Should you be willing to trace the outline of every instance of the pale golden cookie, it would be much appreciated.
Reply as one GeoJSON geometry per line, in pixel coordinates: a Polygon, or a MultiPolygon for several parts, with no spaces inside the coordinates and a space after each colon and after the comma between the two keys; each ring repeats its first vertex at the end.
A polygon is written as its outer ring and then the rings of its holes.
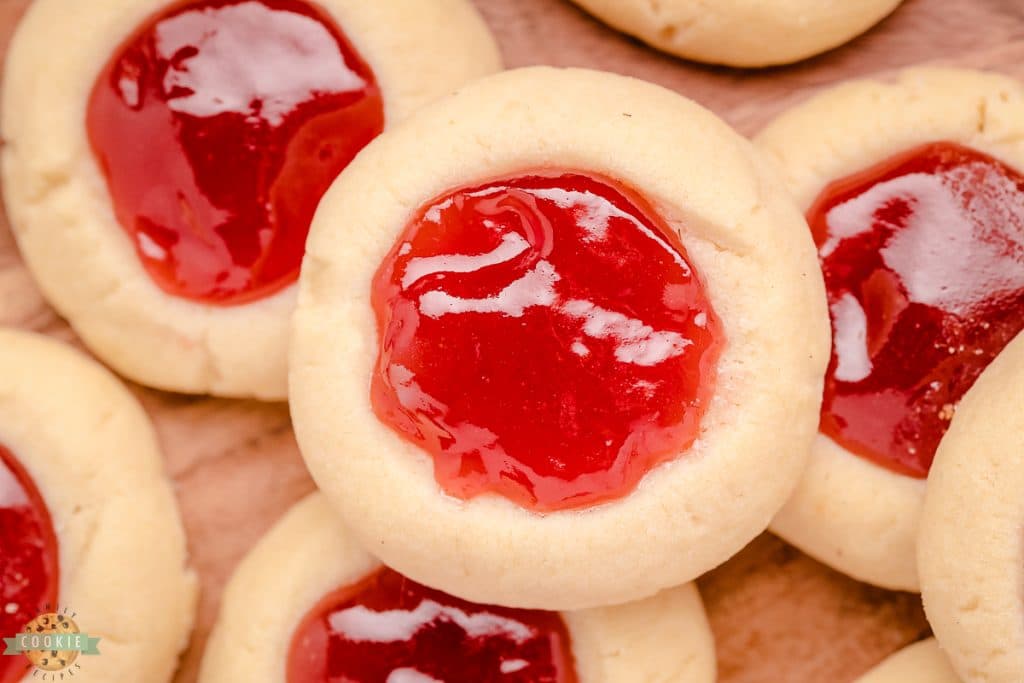
{"type": "Polygon", "coordinates": [[[572,0],[577,4],[612,26],[666,52],[696,61],[742,67],[760,67],[795,62],[839,46],[861,34],[883,19],[899,5],[902,0],[862,0],[855,2],[822,2],[814,0],[718,0],[709,3],[704,0],[572,0]]]}
{"type": "MultiPolygon", "coordinates": [[[[9,217],[22,254],[47,299],[68,320],[91,349],[118,372],[140,383],[173,391],[278,400],[286,398],[287,328],[297,293],[294,284],[248,304],[220,306],[166,294],[145,271],[132,238],[115,217],[110,195],[87,138],[86,111],[93,84],[119,44],[155,13],[171,5],[167,0],[38,0],[32,4],[13,41],[7,57],[2,110],[4,196],[9,217]]],[[[474,78],[500,69],[500,60],[494,40],[468,0],[319,0],[316,4],[334,18],[375,74],[382,93],[386,128],[405,118],[416,108],[474,78]]]]}
{"type": "Polygon", "coordinates": [[[937,454],[928,479],[917,554],[925,610],[936,636],[965,683],[1016,683],[1024,679],[1024,603],[1020,592],[1024,581],[1024,494],[1024,336],[1018,336],[989,366],[962,401],[937,454]]]}
{"type": "MultiPolygon", "coordinates": [[[[294,632],[305,614],[324,596],[341,587],[356,583],[382,566],[351,537],[321,494],[316,492],[297,504],[274,526],[241,563],[227,587],[218,620],[206,650],[199,678],[200,683],[278,683],[284,680],[286,663],[294,632]]],[[[631,683],[656,680],[674,683],[712,683],[715,679],[715,660],[713,640],[697,588],[688,583],[641,602],[622,606],[562,613],[568,628],[580,683],[631,683]]]]}
{"type": "Polygon", "coordinates": [[[952,669],[947,658],[934,639],[929,638],[906,647],[889,657],[862,677],[857,679],[856,683],[960,683],[960,680],[952,669]]]}
{"type": "Polygon", "coordinates": [[[486,78],[435,104],[372,143],[322,201],[310,236],[292,342],[290,400],[301,451],[316,481],[359,539],[388,565],[419,582],[476,602],[548,609],[576,609],[637,600],[693,579],[725,560],[763,530],[801,474],[816,426],[829,335],[824,293],[812,242],[799,212],[748,143],[705,109],[671,92],[637,80],[591,71],[529,68],[486,78]],[[375,271],[418,207],[449,190],[540,168],[596,173],[636,187],[675,231],[703,279],[728,341],[718,362],[716,388],[692,448],[648,473],[632,493],[598,506],[538,514],[491,493],[463,501],[444,494],[435,479],[430,457],[376,418],[368,393],[378,351],[377,328],[369,290],[375,271]]]}
{"type": "MultiPolygon", "coordinates": [[[[904,71],[888,79],[853,81],[831,88],[779,116],[758,135],[755,143],[775,161],[785,183],[801,208],[807,210],[828,184],[872,166],[896,154],[930,142],[949,141],[988,154],[1017,169],[1024,169],[1024,88],[1015,80],[994,73],[942,68],[917,68],[904,71]]],[[[899,474],[849,452],[824,435],[819,435],[809,466],[794,495],[772,523],[772,530],[812,556],[854,578],[887,588],[915,591],[919,588],[915,550],[919,516],[925,489],[925,480],[899,474]]]]}
{"type": "MultiPolygon", "coordinates": [[[[153,428],[138,402],[107,370],[66,346],[48,338],[12,330],[1,330],[0,345],[0,442],[11,451],[28,473],[49,509],[59,548],[59,608],[70,610],[81,632],[100,639],[98,656],[79,656],[73,679],[85,683],[156,683],[170,680],[190,636],[197,594],[197,579],[187,565],[185,537],[170,483],[166,477],[153,428]]],[[[29,674],[25,681],[40,680],[29,674]]]]}

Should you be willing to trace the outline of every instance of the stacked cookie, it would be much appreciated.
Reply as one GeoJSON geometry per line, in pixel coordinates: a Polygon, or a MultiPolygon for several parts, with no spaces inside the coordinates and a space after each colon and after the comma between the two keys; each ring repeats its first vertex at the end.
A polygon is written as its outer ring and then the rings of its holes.
{"type": "MultiPolygon", "coordinates": [[[[37,0],[11,49],[4,96],[4,191],[19,245],[43,292],[97,356],[134,381],[172,391],[289,401],[300,450],[319,490],[298,504],[250,552],[229,583],[199,676],[202,683],[345,681],[370,683],[714,681],[714,644],[695,581],[768,528],[838,571],[885,588],[921,591],[937,635],[888,661],[865,681],[901,680],[927,670],[931,680],[1024,680],[1024,631],[1019,594],[1021,510],[1013,495],[1024,434],[1018,410],[1024,395],[1024,279],[1024,147],[1018,142],[1024,87],[1003,76],[950,69],[912,69],[891,80],[842,84],[779,116],[752,144],[695,102],[643,81],[588,70],[535,67],[502,72],[493,39],[465,0],[359,2],[352,0],[115,0],[92,3],[37,0]]],[[[76,668],[77,680],[168,681],[191,624],[195,589],[178,518],[145,416],[112,377],[55,344],[12,332],[0,336],[9,399],[0,411],[0,464],[19,533],[0,537],[1,561],[34,567],[1,627],[17,630],[44,605],[73,601],[83,628],[111,641],[105,664],[76,668]],[[137,555],[123,582],[174,617],[140,637],[125,596],[97,587],[94,566],[137,555]],[[90,471],[74,448],[86,440],[107,469],[90,471]],[[71,468],[89,484],[69,493],[56,470],[71,468]],[[69,427],[61,438],[41,440],[54,420],[69,427]],[[158,555],[141,530],[161,532],[158,555]]],[[[650,11],[580,0],[597,14],[667,50],[708,61],[759,65],[802,58],[863,30],[898,3],[866,3],[784,50],[768,31],[759,50],[722,41],[733,25],[713,12],[650,3],[650,11]]],[[[29,677],[21,659],[0,670],[0,683],[29,677]]]]}

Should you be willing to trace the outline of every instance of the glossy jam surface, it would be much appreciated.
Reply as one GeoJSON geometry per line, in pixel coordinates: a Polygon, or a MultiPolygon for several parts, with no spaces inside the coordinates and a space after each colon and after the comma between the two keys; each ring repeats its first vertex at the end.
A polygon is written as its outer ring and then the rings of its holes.
{"type": "MultiPolygon", "coordinates": [[[[0,446],[0,637],[13,637],[38,615],[47,612],[57,604],[59,555],[56,536],[47,507],[30,476],[7,448],[0,446]]],[[[24,678],[29,662],[24,656],[0,656],[0,683],[14,683],[24,678]]]]}
{"type": "Polygon", "coordinates": [[[925,477],[959,400],[993,358],[1024,326],[1024,176],[993,158],[952,143],[942,142],[916,148],[828,187],[807,215],[818,245],[830,303],[834,337],[833,356],[826,381],[821,431],[849,450],[903,474],[925,477]]]}
{"type": "Polygon", "coordinates": [[[467,602],[419,585],[386,568],[355,585],[344,587],[326,596],[306,615],[293,636],[288,662],[287,683],[577,683],[568,631],[561,617],[556,613],[485,606],[467,602]]]}
{"type": "Polygon", "coordinates": [[[202,0],[179,3],[146,22],[115,54],[95,84],[87,111],[87,129],[92,149],[105,176],[118,221],[134,241],[139,258],[154,281],[167,293],[196,301],[224,305],[243,304],[269,295],[296,280],[311,219],[323,193],[354,156],[384,128],[383,103],[374,75],[326,12],[302,0],[202,0]]]}
{"type": "Polygon", "coordinates": [[[418,213],[378,271],[372,291],[382,346],[372,386],[372,403],[380,420],[433,455],[436,479],[449,494],[465,499],[491,491],[534,510],[566,509],[594,504],[627,495],[650,469],[677,456],[693,442],[712,393],[723,334],[704,289],[681,244],[640,196],[612,180],[576,174],[522,176],[455,191],[430,203],[418,213]]]}

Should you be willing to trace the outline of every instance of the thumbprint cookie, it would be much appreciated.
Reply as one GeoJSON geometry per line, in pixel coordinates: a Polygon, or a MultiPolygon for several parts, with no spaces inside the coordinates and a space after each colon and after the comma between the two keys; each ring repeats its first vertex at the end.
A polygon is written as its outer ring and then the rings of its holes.
{"type": "Polygon", "coordinates": [[[929,476],[918,545],[918,561],[924,607],[935,634],[965,683],[1013,683],[1024,680],[1024,599],[1020,590],[1024,582],[1024,495],[1024,343],[1024,335],[1020,335],[990,364],[963,399],[939,448],[929,476]]]}
{"type": "Polygon", "coordinates": [[[227,586],[218,620],[206,650],[199,683],[326,683],[333,681],[376,683],[500,682],[505,683],[633,683],[642,679],[683,683],[714,683],[715,657],[712,637],[696,586],[684,584],[639,603],[563,613],[492,606],[468,602],[420,584],[380,564],[347,531],[319,492],[298,503],[256,546],[243,561],[227,586]]]}
{"type": "Polygon", "coordinates": [[[891,589],[919,590],[915,546],[927,476],[938,447],[963,396],[983,370],[1024,326],[1024,86],[998,74],[941,68],[915,68],[882,80],[861,80],[837,86],[782,115],[758,136],[758,145],[774,158],[788,187],[806,213],[824,275],[833,332],[833,350],[825,384],[818,437],[809,466],[794,496],[777,517],[772,529],[801,549],[855,578],[891,589]]]}
{"type": "Polygon", "coordinates": [[[495,43],[468,0],[36,0],[19,28],[8,56],[3,95],[3,174],[6,205],[18,244],[43,293],[97,355],[124,376],[166,390],[278,400],[286,397],[288,328],[308,226],[323,193],[369,141],[426,102],[500,66],[495,43]]]}
{"type": "Polygon", "coordinates": [[[901,0],[859,0],[855,2],[823,2],[816,0],[662,0],[573,0],[576,4],[611,26],[667,53],[701,62],[739,67],[761,67],[791,63],[819,54],[850,41],[881,21],[899,6],[901,0]]]}
{"type": "Polygon", "coordinates": [[[6,654],[0,657],[0,683],[71,680],[87,683],[157,683],[170,681],[192,627],[197,589],[195,577],[187,565],[185,537],[170,483],[166,477],[153,428],[138,402],[107,370],[56,340],[18,331],[0,330],[0,631],[2,638],[19,640],[19,634],[79,634],[75,649],[39,650],[30,637],[12,654],[9,640],[6,654]]]}
{"type": "Polygon", "coordinates": [[[693,579],[731,556],[765,528],[800,477],[816,430],[822,379],[828,356],[828,317],[814,246],[800,213],[750,144],[709,112],[672,92],[636,80],[592,71],[529,68],[479,80],[373,141],[325,196],[311,229],[292,341],[290,401],[302,453],[320,487],[359,540],[390,566],[413,580],[475,602],[527,608],[576,609],[633,601],[693,579]]]}

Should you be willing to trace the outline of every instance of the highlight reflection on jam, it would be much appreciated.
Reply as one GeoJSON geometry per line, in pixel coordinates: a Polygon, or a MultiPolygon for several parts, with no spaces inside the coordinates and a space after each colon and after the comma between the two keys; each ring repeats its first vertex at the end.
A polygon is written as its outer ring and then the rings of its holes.
{"type": "Polygon", "coordinates": [[[835,347],[825,387],[821,431],[849,450],[904,474],[925,477],[959,400],[994,357],[1024,326],[1024,176],[995,159],[947,141],[916,148],[828,187],[807,215],[819,248],[830,303],[835,347]]]}
{"type": "Polygon", "coordinates": [[[242,304],[271,294],[296,280],[310,223],[322,194],[359,151],[384,128],[383,104],[374,75],[326,13],[303,0],[195,0],[178,4],[147,22],[115,54],[94,85],[87,113],[88,137],[106,179],[117,219],[135,243],[138,256],[154,281],[169,294],[220,305],[242,304]]]}
{"type": "Polygon", "coordinates": [[[521,176],[453,192],[430,203],[419,212],[377,272],[372,293],[382,345],[372,388],[372,403],[380,420],[433,455],[436,479],[448,493],[465,499],[491,491],[537,511],[591,505],[628,494],[651,468],[677,456],[693,442],[710,399],[723,334],[700,281],[680,243],[639,195],[611,180],[577,174],[521,176]]]}
{"type": "MultiPolygon", "coordinates": [[[[50,605],[57,606],[58,578],[58,550],[56,537],[47,507],[29,475],[7,448],[0,446],[0,633],[5,637],[12,637],[50,605]]],[[[25,677],[28,660],[21,656],[0,656],[0,683],[15,683],[25,677]]]]}
{"type": "Polygon", "coordinates": [[[326,596],[303,619],[293,636],[288,661],[287,683],[576,683],[576,678],[568,631],[558,613],[485,606],[467,602],[415,583],[388,569],[383,569],[358,584],[342,588],[326,596]]]}

